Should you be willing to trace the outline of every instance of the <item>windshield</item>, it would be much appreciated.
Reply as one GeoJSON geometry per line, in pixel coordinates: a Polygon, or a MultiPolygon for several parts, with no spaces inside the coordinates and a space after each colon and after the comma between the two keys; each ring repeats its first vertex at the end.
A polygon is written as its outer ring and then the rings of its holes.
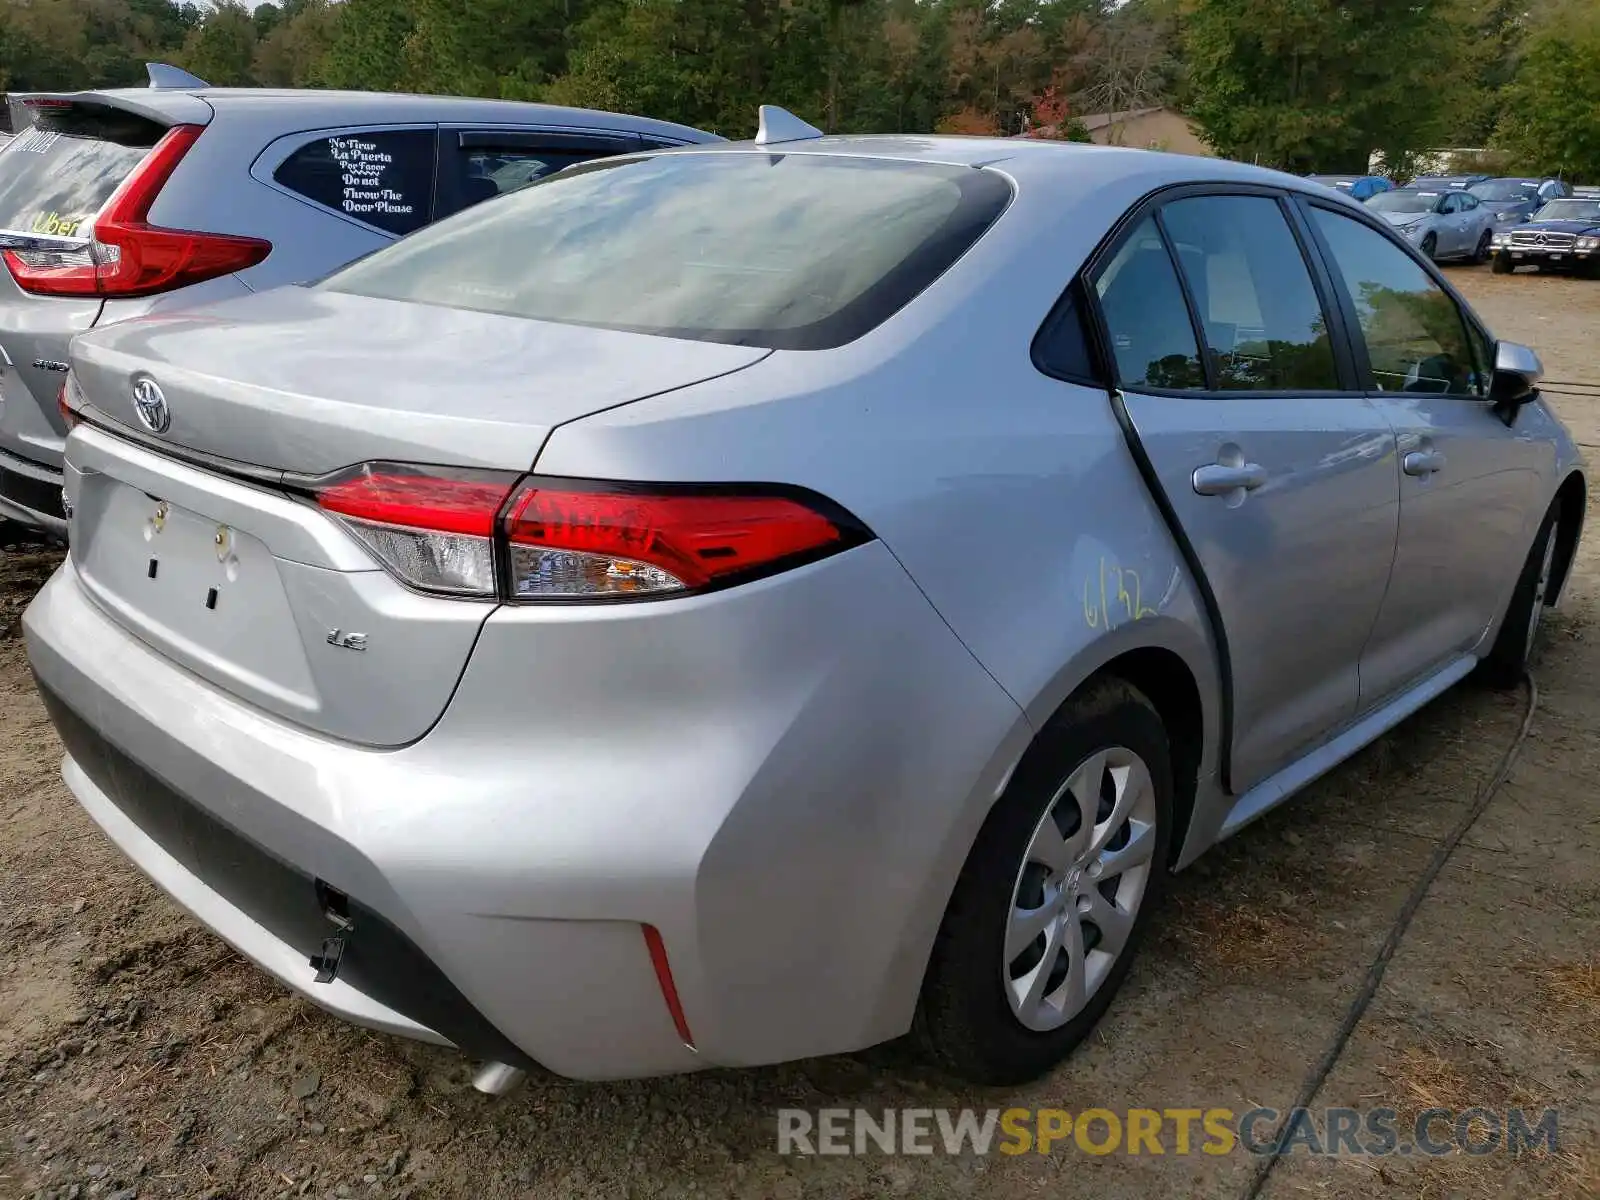
{"type": "Polygon", "coordinates": [[[884,321],[948,268],[997,218],[1011,197],[1010,183],[993,171],[944,165],[811,154],[757,153],[682,153],[603,162],[571,169],[434,225],[330,276],[319,285],[332,291],[683,338],[790,349],[816,349],[842,345],[884,321]]]}
{"type": "Polygon", "coordinates": [[[1375,196],[1367,203],[1374,211],[1411,214],[1420,214],[1432,212],[1438,204],[1440,196],[1437,192],[1414,192],[1401,190],[1382,193],[1375,196]]]}
{"type": "Polygon", "coordinates": [[[1537,199],[1538,184],[1532,182],[1503,180],[1484,182],[1467,189],[1481,200],[1497,202],[1519,202],[1537,199]]]}
{"type": "Polygon", "coordinates": [[[1600,200],[1558,199],[1545,204],[1534,216],[1533,220],[1544,221],[1572,220],[1577,221],[1600,221],[1600,200]]]}

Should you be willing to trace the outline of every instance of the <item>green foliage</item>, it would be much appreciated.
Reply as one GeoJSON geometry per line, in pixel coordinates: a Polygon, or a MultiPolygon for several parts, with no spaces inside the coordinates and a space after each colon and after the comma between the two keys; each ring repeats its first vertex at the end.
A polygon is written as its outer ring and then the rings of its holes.
{"type": "Polygon", "coordinates": [[[1504,108],[1495,143],[1532,171],[1556,175],[1578,182],[1600,183],[1600,10],[1585,2],[1551,5],[1529,36],[1527,48],[1515,80],[1507,87],[1504,108]]]}
{"type": "Polygon", "coordinates": [[[1465,84],[1458,69],[1468,27],[1460,0],[1194,0],[1182,23],[1189,82],[1195,96],[1189,110],[1213,146],[1223,155],[1296,170],[1364,170],[1373,150],[1391,158],[1433,144],[1448,133],[1465,84]]]}

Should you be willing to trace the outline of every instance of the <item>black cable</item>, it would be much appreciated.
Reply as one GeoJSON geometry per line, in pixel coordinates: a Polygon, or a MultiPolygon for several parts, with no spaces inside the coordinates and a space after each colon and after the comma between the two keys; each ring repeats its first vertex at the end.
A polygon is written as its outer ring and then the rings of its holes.
{"type": "MultiPolygon", "coordinates": [[[[1429,890],[1455,849],[1486,809],[1508,777],[1516,757],[1528,736],[1538,704],[1538,688],[1530,673],[1523,674],[1529,698],[1520,729],[1504,753],[1493,776],[1483,786],[1467,813],[1436,847],[1428,865],[1411,890],[1367,972],[1361,988],[1347,1012],[1332,1042],[1307,1078],[1291,1110],[1308,1109],[1323,1086],[1377,992],[1387,968],[1429,890]]],[[[1283,1153],[1276,1148],[1261,1158],[1242,1196],[1242,1200],[1256,1200],[1283,1153]]]]}

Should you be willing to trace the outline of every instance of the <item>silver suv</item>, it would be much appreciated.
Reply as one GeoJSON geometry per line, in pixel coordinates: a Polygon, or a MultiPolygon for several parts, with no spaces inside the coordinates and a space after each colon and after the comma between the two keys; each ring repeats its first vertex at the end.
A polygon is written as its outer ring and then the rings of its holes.
{"type": "Polygon", "coordinates": [[[323,275],[433,221],[580,161],[623,152],[720,140],[704,131],[637,117],[516,102],[395,94],[213,88],[172,68],[152,65],[150,88],[11,97],[19,135],[0,152],[0,449],[0,516],[65,535],[61,494],[64,423],[57,406],[72,337],[85,330],[161,308],[219,300],[323,275]]]}

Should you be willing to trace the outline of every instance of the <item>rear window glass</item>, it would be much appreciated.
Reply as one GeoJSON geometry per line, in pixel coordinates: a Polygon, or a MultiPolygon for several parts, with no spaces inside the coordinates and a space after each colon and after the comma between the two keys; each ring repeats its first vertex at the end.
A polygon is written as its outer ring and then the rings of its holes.
{"type": "Polygon", "coordinates": [[[430,130],[357,131],[316,139],[297,149],[275,170],[274,179],[283,186],[316,203],[395,234],[406,234],[422,227],[431,220],[436,135],[430,130]]]}
{"type": "Polygon", "coordinates": [[[68,237],[87,237],[92,218],[165,131],[162,126],[130,114],[83,105],[57,111],[43,110],[31,126],[6,147],[0,175],[0,230],[68,237]]]}
{"type": "Polygon", "coordinates": [[[1004,177],[976,168],[809,154],[690,153],[586,164],[474,208],[332,275],[319,286],[342,292],[676,337],[791,349],[817,349],[843,344],[866,332],[903,306],[958,258],[1000,214],[1012,193],[1004,177]]]}

